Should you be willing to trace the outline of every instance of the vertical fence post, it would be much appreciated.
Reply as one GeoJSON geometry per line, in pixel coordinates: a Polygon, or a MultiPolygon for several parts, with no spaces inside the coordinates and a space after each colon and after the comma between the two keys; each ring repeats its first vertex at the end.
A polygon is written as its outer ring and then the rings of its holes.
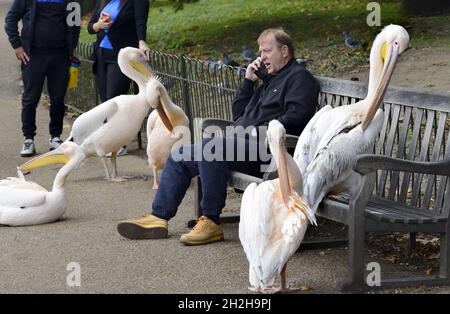
{"type": "Polygon", "coordinates": [[[183,54],[180,58],[181,62],[181,74],[183,82],[183,100],[185,112],[189,120],[189,127],[191,135],[191,143],[195,142],[194,141],[193,119],[191,110],[190,101],[190,97],[189,84],[187,70],[186,59],[184,55],[183,54]]]}

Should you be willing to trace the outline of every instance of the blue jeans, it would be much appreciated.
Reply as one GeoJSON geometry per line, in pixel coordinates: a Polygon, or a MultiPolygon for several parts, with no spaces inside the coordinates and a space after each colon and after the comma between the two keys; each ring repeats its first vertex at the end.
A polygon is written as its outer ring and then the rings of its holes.
{"type": "Polygon", "coordinates": [[[202,198],[200,202],[200,207],[203,214],[215,222],[220,223],[220,214],[225,205],[227,185],[231,171],[237,171],[262,178],[264,172],[262,167],[270,162],[270,157],[264,144],[240,138],[227,137],[223,138],[205,139],[202,143],[182,147],[177,151],[173,151],[166,163],[161,175],[158,189],[152,205],[152,215],[168,220],[175,216],[179,206],[188,188],[193,177],[199,176],[202,184],[202,198]],[[211,161],[211,153],[218,158],[211,161]],[[180,155],[183,160],[178,160],[180,155]]]}

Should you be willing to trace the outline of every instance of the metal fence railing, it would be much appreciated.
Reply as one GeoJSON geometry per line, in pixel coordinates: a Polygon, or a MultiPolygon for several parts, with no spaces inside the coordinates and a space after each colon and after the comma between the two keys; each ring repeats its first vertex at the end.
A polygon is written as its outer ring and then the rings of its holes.
{"type": "MultiPolygon", "coordinates": [[[[243,79],[239,74],[237,68],[212,63],[183,56],[174,55],[151,50],[149,64],[166,88],[173,102],[182,108],[190,119],[192,128],[192,122],[195,118],[214,117],[226,119],[231,119],[231,105],[236,89],[241,83],[243,79]]],[[[92,72],[92,62],[88,59],[92,52],[92,43],[80,43],[76,52],[81,61],[78,87],[68,91],[66,101],[69,107],[73,108],[77,111],[82,112],[89,110],[98,104],[99,98],[96,92],[95,78],[92,72]]],[[[131,94],[134,89],[130,89],[131,94]]]]}

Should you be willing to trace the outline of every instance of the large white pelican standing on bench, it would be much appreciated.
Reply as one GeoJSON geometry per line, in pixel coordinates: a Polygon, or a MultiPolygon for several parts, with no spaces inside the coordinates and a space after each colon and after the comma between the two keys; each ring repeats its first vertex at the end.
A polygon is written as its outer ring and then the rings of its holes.
{"type": "Polygon", "coordinates": [[[304,182],[304,194],[310,207],[315,211],[325,195],[330,192],[334,194],[346,191],[352,193],[359,183],[359,176],[352,170],[358,155],[366,152],[372,145],[381,130],[384,120],[384,115],[381,107],[386,90],[396,64],[398,55],[402,53],[407,47],[409,42],[409,35],[403,27],[396,25],[388,25],[377,36],[371,49],[370,58],[370,73],[367,97],[357,103],[333,108],[329,104],[317,112],[304,129],[299,138],[294,154],[294,158],[302,174],[304,182]]]}
{"type": "Polygon", "coordinates": [[[96,156],[101,157],[106,174],[106,179],[114,181],[122,181],[125,180],[117,175],[117,163],[116,165],[117,152],[122,146],[128,144],[138,133],[145,118],[148,114],[150,106],[154,106],[163,118],[162,121],[166,124],[168,120],[162,107],[158,104],[150,104],[146,98],[146,86],[150,80],[155,79],[148,64],[145,59],[145,55],[137,48],[128,47],[120,50],[118,57],[118,63],[121,70],[125,75],[137,83],[139,90],[138,95],[120,95],[105,102],[84,113],[77,118],[74,123],[68,140],[71,140],[78,144],[82,147],[84,153],[87,157],[96,156]],[[104,156],[112,151],[111,158],[111,162],[113,166],[113,173],[111,177],[104,156]]]}
{"type": "Polygon", "coordinates": [[[172,102],[163,84],[158,80],[153,80],[147,86],[147,98],[150,103],[160,103],[166,114],[168,121],[163,121],[160,115],[160,111],[156,110],[152,111],[147,121],[147,141],[148,139],[147,150],[148,162],[152,169],[153,175],[153,191],[158,189],[157,171],[163,169],[166,161],[171,151],[179,147],[190,143],[189,120],[183,110],[172,102]]]}
{"type": "Polygon", "coordinates": [[[85,158],[81,148],[77,144],[70,142],[64,142],[59,148],[30,160],[18,168],[18,173],[53,164],[65,164],[58,172],[55,177],[52,190],[48,191],[36,183],[24,180],[23,174],[20,178],[8,178],[0,181],[0,225],[20,226],[42,224],[52,222],[57,220],[64,214],[67,204],[64,185],[66,179],[70,172],[78,167],[85,158]]]}
{"type": "Polygon", "coordinates": [[[253,183],[248,186],[243,194],[240,213],[239,237],[249,262],[249,281],[251,285],[250,290],[266,293],[287,292],[299,290],[287,287],[285,274],[287,261],[298,249],[302,241],[309,222],[316,224],[314,213],[303,200],[301,173],[292,158],[287,152],[285,146],[285,130],[282,124],[275,119],[269,123],[267,134],[271,153],[276,162],[279,178],[258,184],[253,183]],[[276,275],[280,274],[281,288],[273,287],[276,275]]]}

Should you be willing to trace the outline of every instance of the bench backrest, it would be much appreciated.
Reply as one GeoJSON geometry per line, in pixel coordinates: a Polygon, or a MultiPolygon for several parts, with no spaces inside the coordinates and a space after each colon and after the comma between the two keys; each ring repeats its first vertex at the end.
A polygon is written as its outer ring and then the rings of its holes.
{"type": "MultiPolygon", "coordinates": [[[[384,101],[385,122],[374,147],[374,153],[415,161],[436,161],[450,156],[450,96],[417,91],[413,89],[390,87],[387,92],[384,101]]],[[[450,201],[450,179],[444,176],[424,175],[386,171],[379,171],[377,175],[377,182],[375,192],[377,197],[385,198],[429,210],[437,215],[448,216],[447,212],[442,212],[442,208],[449,208],[443,205],[450,201]]],[[[334,107],[354,103],[366,97],[367,91],[366,84],[329,78],[317,77],[321,85],[321,91],[319,97],[319,108],[329,104],[334,107]]]]}

